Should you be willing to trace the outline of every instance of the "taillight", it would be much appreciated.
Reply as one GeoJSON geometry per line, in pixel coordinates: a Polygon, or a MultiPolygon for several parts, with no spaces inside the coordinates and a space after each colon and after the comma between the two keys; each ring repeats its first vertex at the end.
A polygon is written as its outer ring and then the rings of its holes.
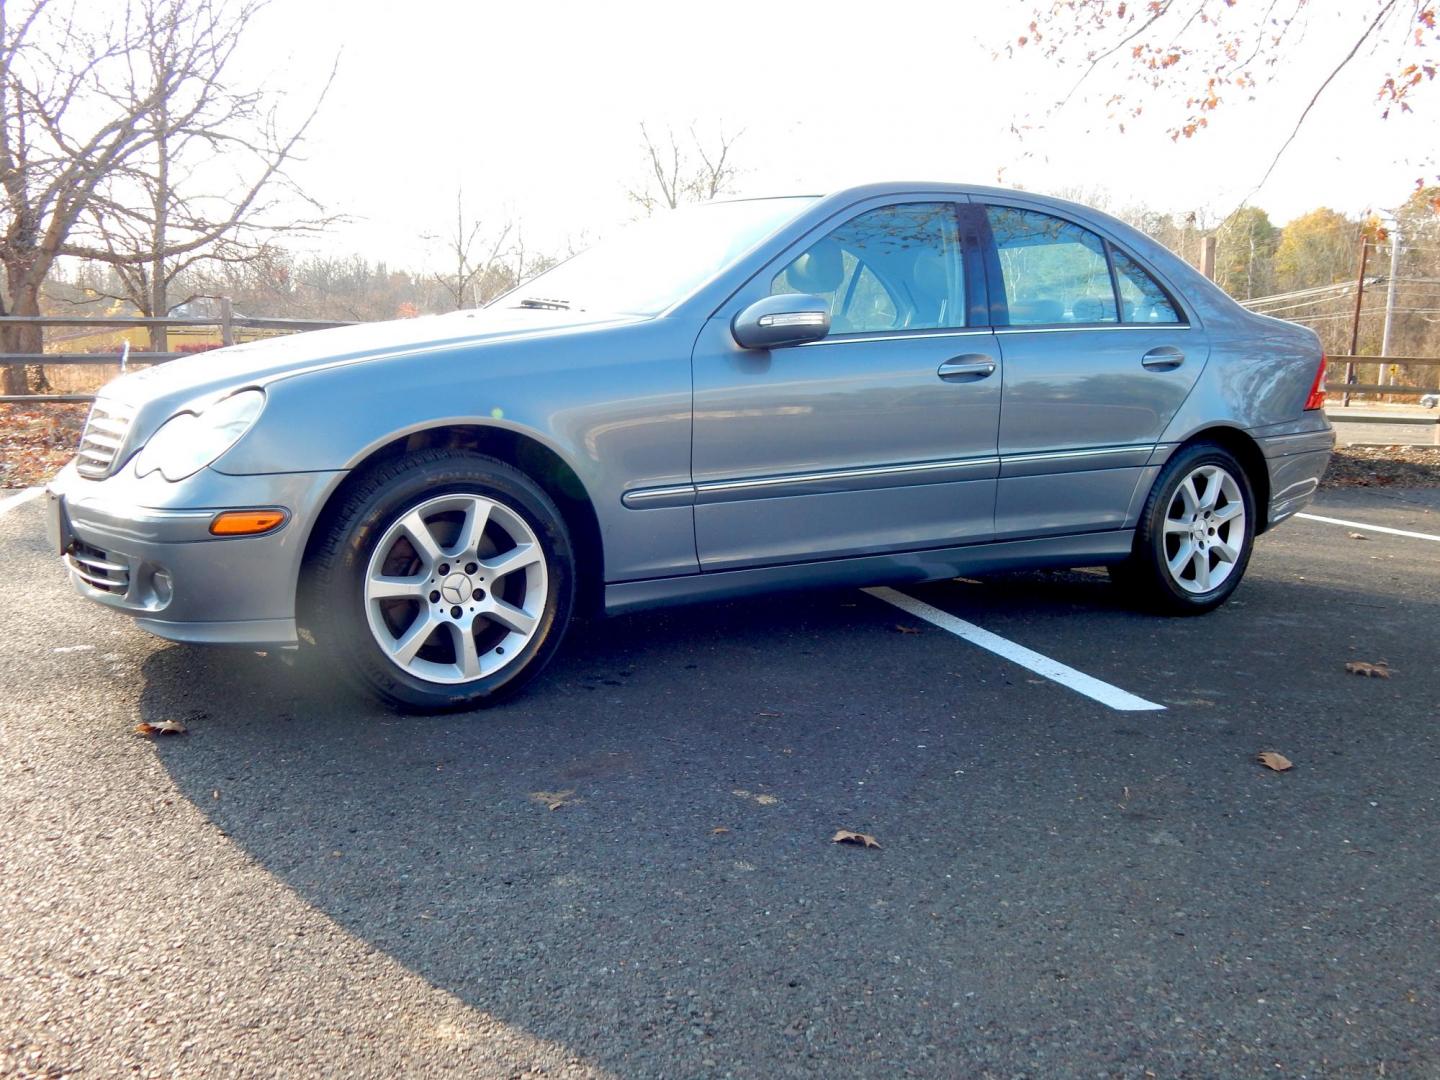
{"type": "Polygon", "coordinates": [[[1325,380],[1327,369],[1327,358],[1322,354],[1314,379],[1304,406],[1305,411],[1321,409],[1325,406],[1325,380]]]}

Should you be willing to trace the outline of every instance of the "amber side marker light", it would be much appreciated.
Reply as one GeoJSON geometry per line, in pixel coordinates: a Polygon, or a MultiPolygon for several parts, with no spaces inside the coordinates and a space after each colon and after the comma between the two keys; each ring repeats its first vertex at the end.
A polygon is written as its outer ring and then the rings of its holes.
{"type": "Polygon", "coordinates": [[[209,531],[215,536],[233,536],[256,535],[272,531],[285,521],[286,515],[284,511],[276,510],[236,510],[218,513],[210,524],[209,531]]]}

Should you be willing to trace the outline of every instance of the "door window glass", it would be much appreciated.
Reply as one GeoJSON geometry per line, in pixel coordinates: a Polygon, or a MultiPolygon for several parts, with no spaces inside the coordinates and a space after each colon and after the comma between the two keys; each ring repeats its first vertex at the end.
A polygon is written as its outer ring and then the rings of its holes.
{"type": "Polygon", "coordinates": [[[1125,253],[1112,247],[1116,276],[1121,302],[1123,320],[1128,323],[1176,324],[1182,322],[1172,301],[1154,278],[1125,253]]]}
{"type": "Polygon", "coordinates": [[[1070,222],[1047,214],[1007,207],[988,206],[986,212],[1000,262],[1010,325],[1095,324],[1118,322],[1114,293],[1103,242],[1094,234],[1070,222]]]}
{"type": "Polygon", "coordinates": [[[883,207],[857,216],[816,242],[772,278],[770,293],[803,293],[821,296],[829,303],[832,335],[962,327],[964,323],[965,307],[957,220],[951,206],[945,203],[915,203],[883,207]]]}

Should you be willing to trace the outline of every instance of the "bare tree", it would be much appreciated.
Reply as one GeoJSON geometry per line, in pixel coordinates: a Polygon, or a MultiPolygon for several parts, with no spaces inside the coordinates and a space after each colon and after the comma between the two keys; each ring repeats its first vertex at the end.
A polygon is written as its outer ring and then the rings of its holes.
{"type": "MultiPolygon", "coordinates": [[[[228,8],[216,0],[129,0],[109,21],[97,17],[95,6],[75,0],[0,0],[0,182],[5,200],[0,227],[0,262],[4,269],[3,314],[39,316],[40,291],[57,258],[68,255],[110,262],[141,310],[164,315],[176,264],[233,235],[258,209],[262,195],[280,179],[314,113],[282,135],[263,90],[231,90],[227,69],[247,26],[267,0],[243,0],[228,8]],[[249,161],[249,175],[236,185],[235,161],[249,161]],[[224,187],[223,194],[207,196],[199,185],[224,187]]],[[[35,326],[6,326],[0,333],[5,352],[39,352],[43,339],[35,326]]],[[[21,372],[6,368],[5,392],[23,392],[21,372]]]]}
{"type": "Polygon", "coordinates": [[[440,241],[447,259],[454,271],[433,275],[434,282],[443,290],[447,301],[453,310],[477,306],[483,300],[478,286],[499,261],[513,227],[513,222],[506,222],[495,232],[486,236],[484,219],[467,217],[462,189],[457,188],[454,227],[442,236],[430,235],[427,239],[440,241]],[[489,254],[476,256],[476,247],[489,254]]]}
{"type": "Polygon", "coordinates": [[[689,143],[684,146],[668,128],[664,143],[656,143],[643,121],[640,127],[646,158],[647,176],[643,183],[627,191],[628,195],[648,216],[660,208],[675,209],[682,204],[709,201],[730,191],[739,172],[731,158],[731,151],[744,131],[729,136],[720,128],[709,148],[697,133],[693,124],[689,129],[689,143]]]}
{"type": "MultiPolygon", "coordinates": [[[[136,18],[144,27],[144,50],[131,62],[149,73],[146,81],[175,87],[143,118],[148,144],[112,174],[86,216],[87,245],[72,241],[69,250],[112,265],[124,287],[124,298],[145,315],[164,316],[191,297],[174,302],[169,289],[178,276],[200,260],[242,261],[260,256],[267,233],[312,231],[334,221],[284,173],[329,89],[329,81],[308,114],[296,126],[282,131],[269,95],[261,88],[233,89],[226,74],[243,28],[270,0],[249,0],[221,9],[211,0],[137,0],[136,18]],[[293,207],[277,218],[278,204],[285,195],[312,215],[298,218],[293,207]],[[212,165],[223,159],[223,173],[212,165]]],[[[163,326],[151,330],[151,348],[164,352],[167,344],[163,326]]]]}

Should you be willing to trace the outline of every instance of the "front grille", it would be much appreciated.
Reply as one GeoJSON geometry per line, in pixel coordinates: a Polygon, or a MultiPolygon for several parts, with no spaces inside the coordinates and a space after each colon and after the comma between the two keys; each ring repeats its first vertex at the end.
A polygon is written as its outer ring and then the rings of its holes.
{"type": "Polygon", "coordinates": [[[128,592],[130,581],[129,566],[104,551],[76,539],[65,554],[65,561],[69,569],[94,588],[121,596],[128,592]]]}
{"type": "Polygon", "coordinates": [[[133,410],[110,402],[96,401],[92,408],[79,445],[77,469],[82,476],[93,479],[100,479],[109,475],[121,451],[133,417],[133,410]]]}

